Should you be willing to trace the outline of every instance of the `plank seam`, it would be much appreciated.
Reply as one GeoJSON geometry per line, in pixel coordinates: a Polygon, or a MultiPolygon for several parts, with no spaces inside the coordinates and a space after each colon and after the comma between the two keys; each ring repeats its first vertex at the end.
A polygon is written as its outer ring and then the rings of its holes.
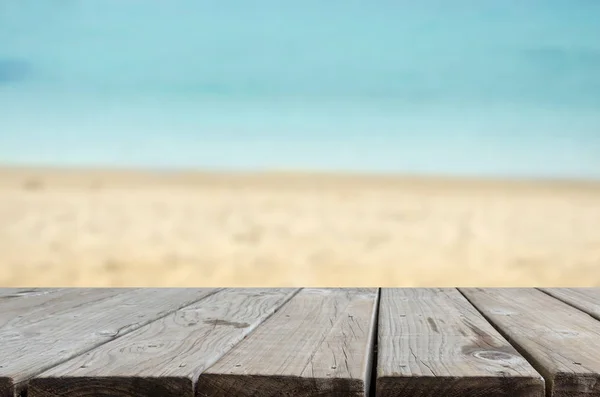
{"type": "MultiPolygon", "coordinates": [[[[253,333],[278,311],[280,310],[294,298],[303,288],[296,288],[296,290],[291,294],[278,306],[269,314],[247,334],[227,350],[223,352],[220,356],[214,359],[212,363],[206,365],[204,372],[208,370],[237,345],[247,338],[253,333]]],[[[201,372],[197,377],[193,379],[193,396],[199,396],[198,385],[200,376],[202,376],[201,372]]]]}
{"type": "Polygon", "coordinates": [[[544,390],[546,397],[552,397],[553,385],[553,380],[550,374],[545,369],[541,363],[530,354],[519,344],[515,341],[500,327],[496,325],[494,321],[481,310],[471,301],[467,295],[462,292],[461,288],[456,288],[457,290],[482,317],[507,340],[507,342],[515,348],[529,363],[544,379],[544,390]]]}
{"type": "Polygon", "coordinates": [[[600,321],[600,316],[598,316],[585,310],[578,306],[552,294],[544,290],[539,288],[534,288],[537,290],[545,294],[550,297],[559,301],[591,317],[596,321],[600,321]]]}
{"type": "Polygon", "coordinates": [[[218,288],[199,299],[177,308],[178,309],[171,310],[137,327],[132,327],[122,334],[118,334],[100,343],[94,345],[88,349],[86,349],[79,353],[71,357],[61,360],[46,367],[42,367],[27,379],[14,384],[15,395],[22,397],[27,397],[27,387],[30,380],[40,374],[66,362],[88,353],[93,350],[105,344],[113,341],[134,331],[138,330],[147,326],[172,314],[173,313],[195,304],[223,290],[223,288],[218,288]]]}
{"type": "Polygon", "coordinates": [[[370,367],[370,371],[365,382],[365,391],[368,397],[376,397],[377,393],[376,387],[377,373],[377,368],[379,333],[379,317],[381,292],[382,288],[378,288],[373,318],[373,322],[372,333],[373,331],[372,339],[370,343],[370,349],[371,353],[368,357],[368,367],[370,367]]]}

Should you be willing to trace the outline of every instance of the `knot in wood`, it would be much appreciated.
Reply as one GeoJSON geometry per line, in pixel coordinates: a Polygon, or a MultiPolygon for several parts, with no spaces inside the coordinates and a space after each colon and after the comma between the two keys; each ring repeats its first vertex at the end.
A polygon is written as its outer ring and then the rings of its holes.
{"type": "Polygon", "coordinates": [[[517,358],[517,357],[511,354],[505,352],[497,351],[491,351],[487,350],[485,351],[478,351],[474,353],[474,356],[481,359],[493,361],[511,361],[517,358]]]}

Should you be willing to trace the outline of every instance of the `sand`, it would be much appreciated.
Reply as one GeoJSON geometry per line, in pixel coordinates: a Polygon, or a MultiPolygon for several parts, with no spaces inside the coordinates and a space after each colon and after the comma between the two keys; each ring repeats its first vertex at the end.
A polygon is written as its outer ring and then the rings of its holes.
{"type": "Polygon", "coordinates": [[[428,178],[292,174],[230,174],[31,169],[0,168],[0,286],[413,286],[600,286],[600,183],[460,180],[428,178]]]}

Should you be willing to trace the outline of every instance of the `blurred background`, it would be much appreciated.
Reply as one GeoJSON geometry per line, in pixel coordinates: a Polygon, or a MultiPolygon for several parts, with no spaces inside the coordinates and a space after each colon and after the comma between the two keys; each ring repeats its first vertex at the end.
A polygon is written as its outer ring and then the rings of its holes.
{"type": "Polygon", "coordinates": [[[172,3],[58,0],[43,2],[9,0],[0,3],[0,284],[8,286],[240,285],[451,286],[600,286],[600,63],[600,3],[585,0],[517,1],[420,1],[308,1],[300,3],[178,0],[172,3]]]}

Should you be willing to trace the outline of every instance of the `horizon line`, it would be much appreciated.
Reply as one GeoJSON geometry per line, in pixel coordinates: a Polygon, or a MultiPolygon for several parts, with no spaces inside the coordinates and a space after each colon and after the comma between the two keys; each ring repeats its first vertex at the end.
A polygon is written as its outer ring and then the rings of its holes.
{"type": "Polygon", "coordinates": [[[367,171],[336,169],[292,168],[253,168],[201,167],[167,166],[155,167],[144,165],[127,166],[103,164],[89,165],[79,165],[37,164],[13,163],[0,161],[0,173],[13,172],[54,172],[66,174],[87,173],[132,174],[152,176],[202,176],[213,177],[217,176],[232,177],[273,177],[284,176],[300,178],[312,177],[317,178],[355,178],[376,180],[385,179],[412,181],[423,181],[489,183],[499,182],[512,183],[573,184],[596,185],[600,186],[600,177],[586,177],[534,175],[482,174],[471,173],[435,172],[375,171],[367,171]]]}

